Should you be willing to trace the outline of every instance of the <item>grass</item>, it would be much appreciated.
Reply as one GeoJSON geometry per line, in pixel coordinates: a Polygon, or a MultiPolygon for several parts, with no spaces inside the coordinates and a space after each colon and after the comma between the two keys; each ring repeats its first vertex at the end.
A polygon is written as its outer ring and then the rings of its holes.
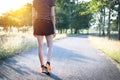
{"type": "Polygon", "coordinates": [[[32,37],[32,34],[26,33],[22,33],[18,32],[20,33],[16,33],[10,32],[11,33],[0,32],[0,59],[4,59],[5,58],[13,55],[16,54],[20,53],[24,51],[32,48],[36,46],[36,41],[33,35],[32,37]]]}
{"type": "Polygon", "coordinates": [[[111,40],[107,38],[100,37],[90,36],[89,39],[93,45],[102,51],[107,55],[120,64],[120,41],[111,40]]]}

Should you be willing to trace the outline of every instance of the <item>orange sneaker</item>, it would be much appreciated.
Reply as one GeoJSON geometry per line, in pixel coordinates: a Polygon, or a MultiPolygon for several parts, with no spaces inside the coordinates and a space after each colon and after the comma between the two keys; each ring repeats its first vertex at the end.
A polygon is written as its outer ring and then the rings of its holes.
{"type": "Polygon", "coordinates": [[[40,70],[43,74],[45,71],[45,67],[46,66],[42,65],[40,70]]]}
{"type": "Polygon", "coordinates": [[[49,73],[51,72],[51,67],[49,62],[47,62],[46,65],[47,68],[49,73]]]}

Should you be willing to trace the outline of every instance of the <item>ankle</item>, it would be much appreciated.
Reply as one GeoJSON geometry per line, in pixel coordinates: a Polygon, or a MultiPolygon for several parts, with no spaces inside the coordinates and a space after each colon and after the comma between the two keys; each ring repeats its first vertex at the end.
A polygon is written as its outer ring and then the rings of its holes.
{"type": "Polygon", "coordinates": [[[41,67],[44,67],[44,65],[41,65],[41,67]]]}
{"type": "Polygon", "coordinates": [[[48,64],[50,65],[50,62],[48,60],[47,63],[48,64]]]}

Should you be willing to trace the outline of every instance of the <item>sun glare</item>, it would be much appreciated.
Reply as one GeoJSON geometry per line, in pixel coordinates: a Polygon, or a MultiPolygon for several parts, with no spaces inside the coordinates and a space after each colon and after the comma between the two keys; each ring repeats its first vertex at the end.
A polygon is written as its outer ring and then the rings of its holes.
{"type": "Polygon", "coordinates": [[[8,12],[10,10],[14,10],[18,9],[23,6],[23,5],[27,3],[31,3],[33,1],[31,0],[0,0],[0,15],[3,13],[8,12]]]}

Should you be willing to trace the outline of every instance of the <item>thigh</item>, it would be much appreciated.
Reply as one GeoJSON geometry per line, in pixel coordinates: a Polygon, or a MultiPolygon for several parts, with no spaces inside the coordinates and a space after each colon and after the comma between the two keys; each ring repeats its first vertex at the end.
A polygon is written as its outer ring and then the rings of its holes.
{"type": "Polygon", "coordinates": [[[43,47],[44,41],[44,36],[36,36],[36,37],[38,41],[38,45],[43,47]]]}

